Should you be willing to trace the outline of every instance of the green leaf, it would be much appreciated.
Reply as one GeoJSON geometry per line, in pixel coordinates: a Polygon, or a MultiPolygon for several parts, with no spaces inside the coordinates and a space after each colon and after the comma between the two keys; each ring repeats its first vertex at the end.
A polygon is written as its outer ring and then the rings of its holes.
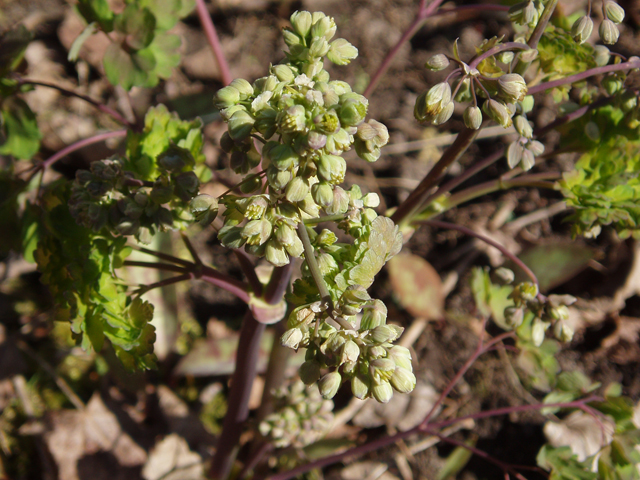
{"type": "Polygon", "coordinates": [[[4,100],[0,109],[4,122],[3,126],[4,141],[0,147],[0,154],[11,155],[19,159],[31,159],[38,151],[40,147],[40,140],[42,136],[40,131],[34,114],[26,103],[21,99],[15,97],[11,97],[4,100]]]}
{"type": "Polygon", "coordinates": [[[174,68],[179,65],[181,57],[179,51],[181,44],[180,36],[166,34],[156,36],[153,42],[147,49],[153,57],[155,61],[154,72],[158,77],[166,79],[171,76],[174,68]]]}
{"type": "Polygon", "coordinates": [[[588,465],[582,462],[578,461],[577,457],[572,451],[570,447],[553,447],[549,445],[544,445],[537,455],[537,462],[540,467],[551,471],[550,479],[555,480],[594,480],[598,478],[597,473],[591,471],[588,465]]]}
{"type": "Polygon", "coordinates": [[[146,301],[142,301],[138,296],[132,302],[129,308],[129,317],[134,326],[138,328],[142,328],[145,325],[152,320],[153,316],[154,307],[150,303],[146,301]]]}
{"type": "Polygon", "coordinates": [[[0,77],[4,77],[9,72],[13,71],[19,65],[22,60],[27,47],[29,43],[33,38],[33,34],[26,29],[22,24],[16,28],[5,32],[0,38],[0,77]]]}
{"type": "Polygon", "coordinates": [[[137,3],[131,3],[126,7],[124,11],[115,17],[114,23],[114,27],[117,31],[126,35],[125,42],[129,48],[136,50],[140,50],[150,45],[154,38],[156,25],[156,19],[149,9],[140,7],[137,3]]]}
{"type": "Polygon", "coordinates": [[[109,6],[107,0],[79,0],[77,7],[78,11],[88,23],[98,22],[102,30],[108,33],[113,30],[114,14],[109,6]]]}
{"type": "Polygon", "coordinates": [[[39,231],[40,227],[40,220],[38,212],[34,206],[28,204],[25,209],[21,222],[22,226],[22,252],[25,260],[31,263],[36,263],[33,255],[37,247],[40,237],[39,231]]]}
{"type": "Polygon", "coordinates": [[[174,27],[178,20],[187,16],[195,8],[195,0],[148,0],[144,2],[140,2],[142,5],[149,8],[156,18],[156,29],[160,31],[166,31],[174,27]]]}
{"type": "MultiPolygon", "coordinates": [[[[437,480],[445,480],[454,477],[464,468],[471,458],[473,454],[473,452],[467,448],[463,447],[456,447],[447,458],[443,467],[438,473],[437,480]]],[[[476,439],[470,439],[464,443],[470,447],[474,447],[476,443],[476,439]]]]}
{"type": "Polygon", "coordinates": [[[477,267],[472,270],[471,288],[475,299],[477,308],[483,316],[491,316],[496,324],[501,328],[505,330],[512,330],[505,322],[504,309],[515,304],[509,297],[513,290],[513,286],[505,285],[503,286],[492,283],[488,269],[484,269],[477,267]]]}
{"type": "Polygon", "coordinates": [[[68,61],[73,62],[77,61],[78,56],[81,48],[86,40],[97,31],[97,22],[92,22],[87,25],[80,35],[75,39],[69,51],[68,56],[68,61]]]}
{"type": "Polygon", "coordinates": [[[133,86],[152,87],[156,85],[158,81],[157,76],[152,72],[155,67],[155,59],[152,53],[147,50],[135,53],[129,54],[118,44],[112,42],[107,49],[103,58],[103,64],[107,78],[112,85],[120,85],[126,90],[130,90],[133,86]]]}

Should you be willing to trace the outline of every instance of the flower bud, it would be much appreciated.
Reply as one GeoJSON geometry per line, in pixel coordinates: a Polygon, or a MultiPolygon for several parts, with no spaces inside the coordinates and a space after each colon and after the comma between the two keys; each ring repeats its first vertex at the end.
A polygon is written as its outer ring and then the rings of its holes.
{"type": "Polygon", "coordinates": [[[371,392],[373,396],[377,401],[381,403],[385,403],[389,402],[393,395],[393,390],[389,382],[385,382],[378,384],[374,384],[372,387],[371,392]]]}
{"type": "Polygon", "coordinates": [[[265,257],[267,261],[275,266],[283,266],[289,264],[290,260],[286,250],[281,244],[274,239],[270,239],[266,244],[265,251],[265,257]]]}
{"type": "Polygon", "coordinates": [[[296,75],[291,68],[287,65],[282,64],[280,65],[276,65],[272,67],[272,73],[281,81],[287,83],[292,83],[296,75]]]}
{"type": "Polygon", "coordinates": [[[326,55],[331,62],[337,65],[345,65],[349,64],[351,60],[355,59],[358,55],[358,49],[346,40],[341,38],[335,40],[330,44],[330,48],[326,55]]]}
{"type": "Polygon", "coordinates": [[[370,333],[371,339],[376,343],[380,344],[388,342],[392,342],[399,337],[403,330],[402,328],[394,325],[390,325],[381,325],[374,328],[370,333]],[[399,328],[400,331],[396,330],[399,328]]]}
{"type": "Polygon", "coordinates": [[[603,45],[594,45],[594,58],[597,66],[604,66],[608,64],[611,57],[609,48],[603,45]]]}
{"type": "Polygon", "coordinates": [[[249,113],[244,110],[238,110],[230,117],[228,124],[228,129],[230,137],[236,142],[241,141],[249,137],[253,128],[254,120],[249,113]]]}
{"type": "Polygon", "coordinates": [[[300,367],[299,372],[300,378],[305,385],[309,386],[317,382],[320,377],[321,372],[320,365],[317,361],[313,360],[308,360],[303,363],[300,367]]]}
{"type": "Polygon", "coordinates": [[[166,150],[159,155],[157,159],[158,166],[163,169],[170,172],[181,172],[186,166],[195,164],[193,157],[189,151],[175,145],[170,145],[167,150],[166,150]]]}
{"type": "Polygon", "coordinates": [[[341,385],[342,381],[342,377],[339,373],[334,371],[326,374],[318,381],[318,386],[320,393],[325,399],[329,399],[333,398],[336,394],[341,385]]]}
{"type": "Polygon", "coordinates": [[[514,126],[519,135],[528,139],[531,139],[533,135],[533,130],[528,120],[523,116],[519,115],[514,118],[513,123],[514,121],[514,126]]]}
{"type": "Polygon", "coordinates": [[[371,330],[381,325],[385,325],[388,311],[386,305],[381,300],[375,299],[371,305],[367,305],[364,309],[364,312],[361,321],[360,331],[371,330]]]}
{"type": "Polygon", "coordinates": [[[219,109],[224,109],[236,104],[240,101],[240,92],[235,88],[231,86],[226,86],[218,90],[214,98],[214,106],[219,109]]]}
{"type": "Polygon", "coordinates": [[[301,105],[293,105],[286,110],[283,114],[279,115],[278,125],[283,133],[290,133],[302,131],[306,128],[306,119],[305,108],[301,105]]]}
{"type": "Polygon", "coordinates": [[[605,89],[609,95],[613,95],[620,91],[624,88],[624,84],[620,77],[616,75],[608,75],[602,79],[602,84],[605,89]]]}
{"type": "Polygon", "coordinates": [[[615,24],[620,24],[624,20],[625,14],[625,10],[621,7],[614,1],[606,0],[604,8],[606,16],[609,19],[615,24]]]}
{"type": "Polygon", "coordinates": [[[619,31],[614,22],[608,19],[606,19],[601,22],[599,29],[599,35],[603,42],[607,45],[611,45],[615,44],[618,40],[619,36],[619,31]]]}
{"type": "Polygon", "coordinates": [[[189,204],[191,213],[201,226],[206,226],[213,222],[218,212],[218,200],[210,195],[202,194],[193,198],[189,204]]]}
{"type": "Polygon", "coordinates": [[[526,95],[528,88],[524,79],[521,75],[512,73],[510,74],[505,74],[498,78],[498,87],[503,98],[509,103],[515,103],[523,100],[526,95]]]}
{"type": "Polygon", "coordinates": [[[391,377],[390,382],[394,389],[401,393],[409,393],[413,391],[416,385],[416,377],[412,372],[401,367],[396,367],[395,371],[391,377]]]}
{"type": "Polygon", "coordinates": [[[344,103],[341,107],[339,114],[339,118],[342,126],[345,128],[349,126],[357,126],[363,122],[368,108],[364,104],[355,100],[351,100],[344,103]]]}
{"type": "Polygon", "coordinates": [[[571,31],[571,35],[575,42],[579,44],[586,42],[589,38],[592,32],[594,25],[592,19],[588,16],[582,16],[576,20],[572,26],[571,31]]]}
{"type": "Polygon", "coordinates": [[[509,284],[513,282],[515,278],[515,275],[513,271],[509,269],[504,267],[499,267],[495,272],[496,277],[498,278],[501,283],[505,284],[509,284]]]}
{"type": "MultiPolygon", "coordinates": [[[[321,38],[313,38],[310,46],[308,55],[310,58],[319,57],[324,57],[329,52],[330,48],[329,44],[325,38],[319,37],[321,38]]],[[[310,78],[312,78],[315,72],[310,72],[306,71],[303,66],[303,68],[310,78]]]]}
{"type": "Polygon", "coordinates": [[[499,53],[496,57],[500,62],[508,65],[509,64],[513,61],[514,57],[514,52],[510,51],[504,51],[499,53]]]}
{"type": "Polygon", "coordinates": [[[535,166],[535,157],[532,151],[528,149],[525,148],[522,153],[521,167],[525,172],[530,170],[531,169],[535,166]]]}
{"type": "Polygon", "coordinates": [[[447,122],[451,117],[454,111],[455,105],[453,101],[452,101],[447,104],[443,108],[436,116],[432,121],[432,124],[437,125],[441,125],[447,122]]]}
{"type": "Polygon", "coordinates": [[[545,333],[549,326],[549,323],[545,322],[538,318],[536,318],[533,323],[532,328],[531,334],[533,343],[536,347],[540,347],[544,341],[545,333]]]}
{"type": "Polygon", "coordinates": [[[338,272],[339,268],[337,263],[333,256],[325,252],[318,254],[317,257],[317,263],[320,270],[323,276],[330,276],[334,275],[338,272]]]}
{"type": "Polygon", "coordinates": [[[312,16],[310,12],[306,11],[296,11],[291,15],[290,20],[292,26],[295,32],[303,38],[307,36],[311,28],[312,22],[312,16]]]}
{"type": "Polygon", "coordinates": [[[270,186],[276,190],[280,190],[284,189],[291,180],[292,176],[291,172],[287,170],[281,171],[272,165],[267,170],[267,179],[270,186]]]}
{"type": "Polygon", "coordinates": [[[569,326],[565,320],[561,320],[556,322],[553,328],[555,338],[564,343],[569,342],[572,340],[574,334],[574,330],[569,326]]]}
{"type": "Polygon", "coordinates": [[[346,171],[346,163],[343,158],[335,155],[322,155],[317,163],[319,177],[332,184],[339,184],[343,182],[346,171]]]}
{"type": "Polygon", "coordinates": [[[411,354],[409,350],[405,347],[397,345],[392,347],[389,351],[389,356],[395,361],[396,367],[400,367],[409,371],[413,371],[413,367],[412,363],[411,354]]]}
{"type": "Polygon", "coordinates": [[[482,114],[480,108],[476,106],[468,106],[465,110],[463,114],[464,123],[467,128],[475,130],[479,129],[482,123],[482,114]]]}
{"type": "Polygon", "coordinates": [[[328,183],[324,182],[320,182],[315,184],[311,187],[311,193],[314,200],[318,205],[324,208],[329,207],[333,202],[334,196],[332,188],[328,183]]]}
{"type": "Polygon", "coordinates": [[[285,42],[285,44],[289,46],[290,48],[294,46],[301,45],[302,41],[302,40],[297,34],[290,30],[286,28],[282,30],[282,32],[283,38],[285,42]]]}
{"type": "Polygon", "coordinates": [[[492,120],[506,128],[512,125],[512,122],[509,110],[507,108],[504,104],[496,101],[492,99],[488,99],[483,106],[484,111],[492,120]]]}
{"type": "Polygon", "coordinates": [[[434,72],[440,71],[447,68],[450,64],[449,60],[444,54],[438,54],[433,56],[426,62],[425,67],[434,72]]]}
{"type": "Polygon", "coordinates": [[[414,109],[414,115],[417,120],[421,122],[428,121],[433,121],[436,116],[451,102],[451,88],[447,82],[442,82],[431,87],[428,92],[421,94],[416,101],[414,109]]]}
{"type": "Polygon", "coordinates": [[[370,388],[370,384],[369,380],[365,377],[361,375],[354,375],[351,380],[351,389],[354,396],[360,400],[364,400],[368,396],[370,388]]]}
{"type": "Polygon", "coordinates": [[[311,37],[319,37],[323,36],[327,40],[331,40],[335,34],[337,28],[334,19],[325,15],[320,12],[313,12],[313,25],[311,29],[311,37]]]}
{"type": "Polygon", "coordinates": [[[310,131],[307,137],[307,143],[309,147],[314,150],[318,150],[322,148],[326,145],[327,140],[327,136],[321,133],[314,131],[310,131]]]}
{"type": "Polygon", "coordinates": [[[244,227],[241,234],[246,240],[246,243],[250,245],[262,245],[268,240],[272,232],[272,225],[267,219],[261,218],[263,219],[249,221],[244,227]]]}
{"type": "Polygon", "coordinates": [[[302,341],[303,337],[302,331],[298,328],[291,328],[293,329],[286,330],[281,337],[281,342],[282,346],[287,347],[293,349],[297,349],[299,345],[300,341],[302,341]]]}
{"type": "Polygon", "coordinates": [[[509,167],[512,169],[518,166],[521,162],[523,157],[524,151],[524,147],[520,141],[515,141],[510,144],[507,150],[506,156],[509,167]]]}
{"type": "Polygon", "coordinates": [[[516,328],[520,326],[523,322],[524,314],[523,309],[519,307],[506,307],[504,311],[505,322],[508,326],[512,328],[516,328]]]}
{"type": "Polygon", "coordinates": [[[254,91],[250,83],[246,80],[242,78],[236,78],[228,85],[238,90],[240,95],[240,99],[243,100],[253,95],[254,91]]]}
{"type": "Polygon", "coordinates": [[[396,368],[395,362],[390,358],[378,358],[370,362],[369,367],[370,375],[375,385],[384,382],[388,382],[396,368]]]}
{"type": "MultiPolygon", "coordinates": [[[[268,159],[278,170],[283,171],[298,165],[299,157],[289,145],[283,144],[277,144],[269,149],[266,155],[268,159]]],[[[268,145],[276,142],[269,142],[268,145]]],[[[265,155],[263,150],[263,152],[263,158],[265,155]]]]}
{"type": "Polygon", "coordinates": [[[535,157],[539,156],[543,154],[545,149],[543,144],[540,142],[535,140],[531,140],[533,141],[529,141],[526,145],[526,147],[535,157]]]}
{"type": "Polygon", "coordinates": [[[341,365],[345,363],[356,363],[360,354],[360,349],[356,343],[352,340],[348,340],[342,347],[342,351],[340,363],[341,365]]]}
{"type": "Polygon", "coordinates": [[[309,185],[307,180],[301,177],[294,177],[288,184],[285,190],[285,196],[288,201],[294,203],[301,201],[306,197],[309,192],[309,185]]]}

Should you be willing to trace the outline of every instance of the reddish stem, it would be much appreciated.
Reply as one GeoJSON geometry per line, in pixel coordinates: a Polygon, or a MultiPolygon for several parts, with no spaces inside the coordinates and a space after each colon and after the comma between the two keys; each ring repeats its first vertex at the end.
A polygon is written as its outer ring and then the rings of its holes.
{"type": "Polygon", "coordinates": [[[196,0],[196,10],[202,27],[220,70],[222,82],[226,85],[230,84],[233,79],[225,56],[223,51],[213,22],[205,4],[205,0],[196,0]]]}

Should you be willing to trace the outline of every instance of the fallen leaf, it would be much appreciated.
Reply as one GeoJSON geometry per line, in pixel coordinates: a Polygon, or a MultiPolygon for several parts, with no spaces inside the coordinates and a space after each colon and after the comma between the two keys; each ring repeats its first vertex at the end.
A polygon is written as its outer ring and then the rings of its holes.
{"type": "Polygon", "coordinates": [[[389,261],[388,266],[389,275],[394,292],[399,302],[409,313],[418,318],[435,319],[441,318],[444,304],[444,297],[441,279],[436,271],[427,261],[420,257],[412,254],[402,254],[394,257],[389,261]]]}
{"type": "Polygon", "coordinates": [[[199,480],[203,478],[203,466],[201,457],[196,453],[190,450],[188,445],[185,439],[176,434],[171,434],[166,437],[157,443],[152,450],[147,461],[142,470],[142,477],[146,480],[199,480]]]}
{"type": "Polygon", "coordinates": [[[591,416],[581,411],[575,411],[559,422],[550,421],[545,424],[544,428],[544,432],[550,444],[555,447],[569,446],[580,462],[599,451],[603,444],[608,444],[611,442],[615,424],[607,417],[600,417],[601,425],[591,416]]]}

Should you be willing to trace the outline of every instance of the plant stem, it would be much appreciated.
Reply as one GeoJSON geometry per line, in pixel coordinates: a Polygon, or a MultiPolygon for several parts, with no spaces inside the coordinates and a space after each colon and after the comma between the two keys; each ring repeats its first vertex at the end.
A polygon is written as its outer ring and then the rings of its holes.
{"type": "Polygon", "coordinates": [[[107,106],[85,95],[77,93],[54,84],[22,78],[17,78],[18,85],[27,85],[40,86],[54,89],[66,96],[79,98],[90,104],[99,110],[111,116],[115,120],[124,125],[128,128],[134,130],[135,126],[125,118],[121,114],[107,106]]]}
{"type": "Polygon", "coordinates": [[[307,219],[303,220],[303,223],[308,226],[313,226],[325,222],[339,222],[345,219],[345,214],[337,214],[333,215],[328,215],[320,217],[307,219]]]}
{"type": "Polygon", "coordinates": [[[221,78],[224,85],[230,84],[233,79],[225,56],[223,51],[213,22],[205,4],[205,0],[196,0],[196,9],[198,17],[208,42],[210,46],[220,70],[221,78]]]}
{"type": "Polygon", "coordinates": [[[289,284],[295,261],[291,260],[290,263],[282,267],[275,267],[273,271],[270,279],[264,291],[264,300],[270,304],[275,304],[281,300],[289,284]]]}
{"type": "Polygon", "coordinates": [[[262,296],[263,290],[263,286],[258,277],[255,271],[254,266],[248,256],[245,252],[239,249],[232,249],[239,263],[241,269],[247,279],[250,286],[253,294],[257,297],[262,296]]]}
{"type": "Polygon", "coordinates": [[[203,263],[199,255],[193,246],[190,240],[184,232],[180,232],[181,237],[186,247],[189,251],[194,261],[196,266],[200,266],[204,264],[203,263]]]}
{"type": "Polygon", "coordinates": [[[184,274],[168,278],[154,283],[149,285],[140,285],[137,291],[137,295],[142,295],[148,292],[153,289],[167,286],[189,280],[195,277],[190,273],[184,273],[184,274]]]}
{"type": "Polygon", "coordinates": [[[178,266],[176,265],[158,262],[146,262],[142,261],[124,260],[124,266],[140,267],[147,268],[151,268],[164,271],[170,271],[180,273],[188,273],[189,271],[184,267],[178,266]]]}
{"type": "Polygon", "coordinates": [[[104,141],[110,138],[126,137],[127,133],[127,130],[120,130],[116,131],[102,133],[76,142],[64,148],[50,157],[39,165],[37,169],[42,170],[48,168],[62,158],[70,154],[87,146],[104,141]]]}
{"type": "Polygon", "coordinates": [[[193,265],[193,263],[165,253],[159,252],[142,247],[134,245],[129,245],[129,247],[133,249],[152,256],[171,262],[188,267],[193,265]]]}
{"type": "Polygon", "coordinates": [[[227,480],[239,448],[239,442],[242,431],[249,414],[248,404],[251,391],[257,372],[257,362],[260,348],[260,341],[266,325],[256,321],[248,309],[244,318],[240,335],[236,357],[236,366],[231,382],[231,388],[228,400],[228,410],[225,416],[221,434],[219,438],[209,474],[213,480],[227,480]]]}
{"type": "Polygon", "coordinates": [[[453,144],[445,151],[440,159],[416,188],[402,204],[396,210],[391,217],[395,224],[408,223],[413,215],[424,205],[425,200],[429,197],[431,189],[435,186],[442,175],[446,170],[454,161],[458,160],[471,144],[479,131],[465,128],[458,135],[453,144]]]}
{"type": "Polygon", "coordinates": [[[475,69],[483,60],[487,58],[495,55],[503,51],[514,50],[529,50],[529,45],[515,42],[508,42],[506,43],[497,45],[491,48],[474,59],[469,65],[470,69],[475,69]]]}
{"type": "Polygon", "coordinates": [[[426,0],[421,0],[417,16],[404,33],[400,39],[387,55],[373,76],[363,95],[367,98],[375,89],[379,82],[390,66],[391,63],[399,51],[406,42],[413,37],[422,26],[424,22],[439,6],[444,0],[435,0],[426,7],[426,0]]]}
{"type": "Polygon", "coordinates": [[[303,244],[305,255],[305,260],[308,266],[313,279],[320,294],[322,300],[325,301],[331,302],[331,298],[323,277],[316,260],[315,253],[310,241],[309,235],[306,229],[307,227],[301,222],[297,228],[298,234],[303,244]]]}
{"type": "Polygon", "coordinates": [[[529,88],[527,93],[531,95],[560,86],[581,81],[596,75],[618,71],[640,68],[640,60],[634,60],[617,64],[598,67],[576,74],[553,81],[543,83],[529,88]]]}
{"type": "MultiPolygon", "coordinates": [[[[557,5],[558,0],[550,0],[546,5],[544,10],[534,30],[527,43],[531,49],[537,49],[538,44],[546,28],[557,5]]],[[[531,62],[523,62],[518,58],[513,68],[514,73],[517,73],[523,75],[530,66],[531,62]]]]}
{"type": "Polygon", "coordinates": [[[208,266],[202,266],[199,272],[195,272],[195,277],[213,285],[220,287],[237,296],[241,300],[246,303],[248,303],[250,299],[249,292],[250,286],[245,283],[230,277],[208,266]]]}
{"type": "Polygon", "coordinates": [[[539,287],[539,283],[537,277],[530,268],[515,255],[509,251],[503,246],[489,238],[474,231],[466,227],[447,222],[435,220],[426,220],[418,222],[418,223],[439,228],[454,230],[456,230],[466,235],[472,236],[499,250],[503,255],[507,257],[522,269],[527,276],[539,287]]]}

